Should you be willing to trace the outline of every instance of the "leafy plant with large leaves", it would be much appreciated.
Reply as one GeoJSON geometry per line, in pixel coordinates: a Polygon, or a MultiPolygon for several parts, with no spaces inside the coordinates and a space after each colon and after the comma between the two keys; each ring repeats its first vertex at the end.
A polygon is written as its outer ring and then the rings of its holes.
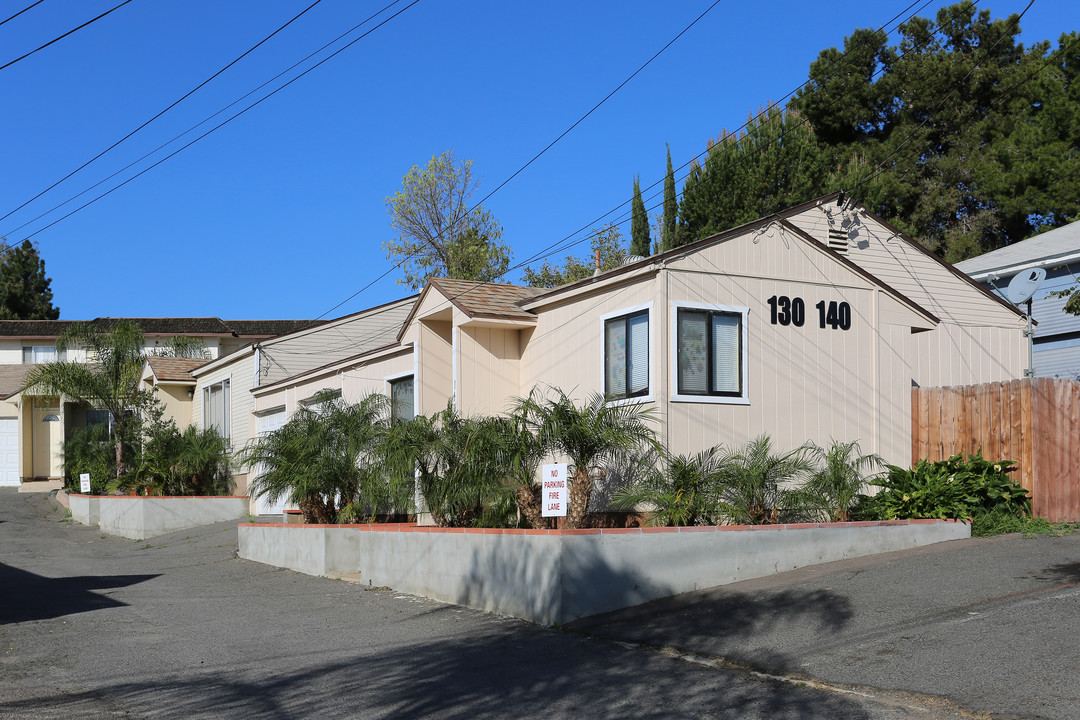
{"type": "Polygon", "coordinates": [[[536,391],[518,400],[514,412],[523,418],[525,426],[529,428],[549,455],[567,457],[570,461],[569,497],[566,527],[570,529],[583,527],[593,486],[593,476],[605,474],[602,463],[619,454],[636,453],[647,447],[657,447],[651,413],[640,403],[609,403],[602,394],[594,393],[578,404],[561,390],[555,388],[549,398],[536,391]]]}
{"type": "Polygon", "coordinates": [[[389,430],[389,399],[379,394],[367,395],[354,404],[345,403],[334,391],[323,391],[315,396],[310,404],[300,407],[285,425],[265,436],[253,439],[238,456],[238,462],[257,469],[248,488],[256,498],[265,496],[273,503],[283,498],[302,509],[306,522],[329,523],[336,522],[341,511],[351,519],[406,512],[411,503],[412,478],[389,473],[380,449],[389,430]]]}
{"type": "Polygon", "coordinates": [[[1003,512],[1016,517],[1031,517],[1031,502],[1027,490],[1007,476],[1015,469],[1011,460],[987,461],[980,452],[973,455],[958,454],[941,461],[920,460],[910,470],[889,464],[887,476],[872,483],[882,489],[878,494],[861,500],[857,509],[860,516],[869,519],[907,519],[918,518],[961,519],[974,518],[989,512],[1003,512]]]}

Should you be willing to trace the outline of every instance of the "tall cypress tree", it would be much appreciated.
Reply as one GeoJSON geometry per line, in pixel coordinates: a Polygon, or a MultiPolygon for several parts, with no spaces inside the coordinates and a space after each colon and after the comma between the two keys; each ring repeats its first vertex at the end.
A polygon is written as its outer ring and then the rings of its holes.
{"type": "Polygon", "coordinates": [[[660,245],[660,251],[666,251],[675,247],[675,240],[677,216],[677,206],[675,182],[670,150],[670,145],[667,145],[667,162],[664,189],[663,221],[660,245]]]}
{"type": "Polygon", "coordinates": [[[633,185],[633,190],[631,228],[631,239],[630,254],[645,257],[651,255],[651,242],[647,215],[641,194],[639,178],[635,177],[633,185]]]}
{"type": "Polygon", "coordinates": [[[45,262],[40,258],[36,245],[26,239],[21,245],[6,247],[0,254],[0,320],[18,320],[39,319],[54,320],[59,317],[59,309],[52,305],[51,279],[45,275],[45,262]]]}

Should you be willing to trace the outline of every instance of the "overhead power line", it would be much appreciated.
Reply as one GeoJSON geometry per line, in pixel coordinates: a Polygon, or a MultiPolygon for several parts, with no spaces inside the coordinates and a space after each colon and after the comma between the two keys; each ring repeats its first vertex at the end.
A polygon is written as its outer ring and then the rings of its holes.
{"type": "Polygon", "coordinates": [[[315,0],[314,2],[260,41],[168,106],[102,151],[19,206],[1,217],[1,222],[44,195],[115,148],[159,118],[226,71],[259,47],[267,42],[321,2],[323,0],[315,0]]]}
{"type": "MultiPolygon", "coordinates": [[[[184,145],[105,192],[99,195],[50,223],[27,235],[26,239],[31,238],[46,230],[107,196],[175,156],[181,152],[275,95],[323,64],[361,40],[365,38],[421,1],[414,0],[370,29],[272,91],[184,145]]],[[[145,155],[140,160],[145,158],[186,134],[207,121],[205,120],[184,133],[145,155]]],[[[395,0],[369,17],[369,18],[355,27],[359,27],[402,0],[395,0]]],[[[54,210],[88,191],[84,191],[52,209],[54,210]]],[[[44,214],[12,231],[15,232],[31,222],[44,216],[44,214]]],[[[351,30],[338,38],[339,39],[352,32],[351,30]]],[[[120,172],[112,174],[110,179],[120,172]]],[[[100,181],[94,187],[106,181],[100,181]]],[[[280,77],[287,70],[274,78],[280,77]]],[[[304,62],[303,60],[291,67],[304,62]]],[[[130,163],[124,169],[131,167],[130,163]]],[[[264,87],[272,80],[260,87],[264,87]]],[[[338,41],[334,40],[328,45],[338,41]]],[[[321,49],[312,54],[317,54],[321,49]]],[[[45,213],[50,214],[52,210],[45,213]]]]}
{"type": "MultiPolygon", "coordinates": [[[[80,25],[37,48],[1,66],[0,70],[3,70],[67,37],[76,32],[103,18],[123,6],[133,1],[131,0],[125,0],[118,5],[90,20],[80,25]]],[[[15,17],[25,11],[24,10],[11,17],[15,17]]]]}
{"type": "Polygon", "coordinates": [[[0,22],[0,26],[1,26],[40,4],[45,0],[38,0],[29,6],[19,11],[5,19],[0,22]]]}

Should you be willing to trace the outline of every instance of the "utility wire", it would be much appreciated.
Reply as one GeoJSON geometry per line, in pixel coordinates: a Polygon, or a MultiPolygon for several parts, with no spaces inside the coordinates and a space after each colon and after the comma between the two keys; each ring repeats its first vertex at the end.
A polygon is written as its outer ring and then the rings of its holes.
{"type": "MultiPolygon", "coordinates": [[[[366,37],[420,2],[420,0],[414,0],[407,5],[348,43],[269,93],[161,159],[117,185],[41,228],[26,236],[26,240],[31,238],[53,226],[126,185],[147,172],[170,159],[177,154],[216,131],[276,94],[356,43],[366,37]]],[[[387,8],[384,8],[370,17],[375,17],[387,8]]],[[[395,0],[387,7],[391,7],[401,0],[395,0]]]]}
{"type": "Polygon", "coordinates": [[[22,10],[19,11],[7,18],[0,22],[0,26],[1,26],[12,20],[22,14],[45,1],[43,0],[38,0],[22,10]]]}
{"type": "Polygon", "coordinates": [[[267,42],[321,2],[323,0],[315,0],[314,2],[253,46],[216,72],[187,93],[102,151],[10,212],[0,218],[1,222],[33,202],[94,162],[130,138],[219,76],[262,45],[267,42]]]}
{"type": "MultiPolygon", "coordinates": [[[[123,6],[130,3],[133,0],[125,0],[120,4],[88,21],[78,26],[58,37],[23,55],[0,66],[1,71],[65,38],[74,33],[103,18],[123,6]]],[[[15,17],[25,11],[24,10],[11,17],[15,17]]]]}
{"type": "MultiPolygon", "coordinates": [[[[675,41],[684,34],[718,3],[714,3],[685,28],[673,39],[613,91],[540,152],[484,197],[451,223],[450,229],[494,194],[579,124],[589,115],[648,65],[675,41]]],[[[565,244],[575,236],[589,229],[629,204],[632,200],[627,200],[602,215],[598,218],[520,262],[510,267],[497,277],[502,278],[507,274],[528,264],[574,247],[596,236],[598,233],[591,234],[569,244],[565,244]]],[[[405,257],[395,265],[378,277],[318,317],[323,317],[356,297],[418,254],[414,253],[405,257]]],[[[880,33],[922,1],[921,7],[909,16],[909,20],[928,6],[933,0],[915,0],[877,29],[880,33]]],[[[812,81],[809,79],[781,98],[781,102],[789,98],[812,81]]],[[[766,113],[767,109],[748,119],[736,132],[745,128],[752,122],[766,113]]],[[[709,152],[706,150],[679,167],[679,172],[709,152]]],[[[663,177],[646,188],[646,192],[663,182],[663,177]]],[[[979,0],[973,0],[976,5],[979,0]]]]}

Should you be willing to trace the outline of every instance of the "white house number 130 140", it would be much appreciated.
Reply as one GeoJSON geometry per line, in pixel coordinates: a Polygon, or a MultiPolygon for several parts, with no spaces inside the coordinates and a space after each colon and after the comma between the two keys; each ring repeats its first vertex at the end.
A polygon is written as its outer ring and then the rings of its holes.
{"type": "MultiPolygon", "coordinates": [[[[793,325],[801,328],[805,322],[805,301],[799,297],[778,296],[774,295],[767,300],[770,307],[770,314],[771,324],[784,326],[793,325]]],[[[820,301],[815,306],[818,312],[819,328],[829,327],[833,329],[849,330],[851,326],[851,309],[849,303],[842,301],[820,301]]]]}

